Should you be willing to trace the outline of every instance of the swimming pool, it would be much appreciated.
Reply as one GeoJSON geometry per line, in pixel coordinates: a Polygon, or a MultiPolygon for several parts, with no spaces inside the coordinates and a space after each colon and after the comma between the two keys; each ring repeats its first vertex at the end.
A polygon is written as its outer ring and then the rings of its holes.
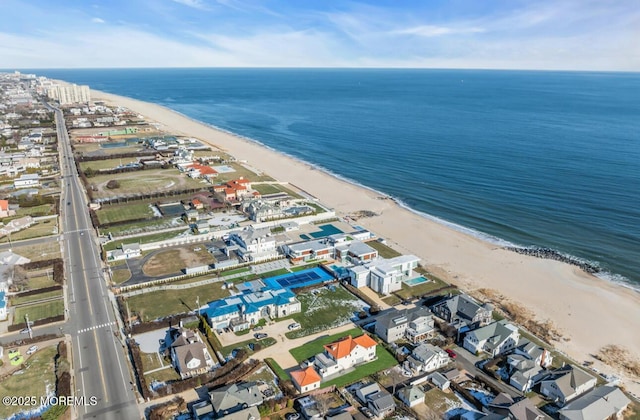
{"type": "Polygon", "coordinates": [[[414,278],[413,279],[405,280],[404,283],[410,286],[414,286],[422,283],[429,282],[430,280],[422,276],[414,278]]]}

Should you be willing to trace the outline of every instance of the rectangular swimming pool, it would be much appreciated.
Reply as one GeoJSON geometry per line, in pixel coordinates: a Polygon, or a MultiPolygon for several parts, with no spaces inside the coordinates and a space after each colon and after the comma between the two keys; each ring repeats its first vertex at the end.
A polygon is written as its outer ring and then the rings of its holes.
{"type": "Polygon", "coordinates": [[[414,286],[422,283],[429,282],[430,280],[422,276],[411,279],[407,280],[406,280],[403,282],[409,286],[414,286]]]}

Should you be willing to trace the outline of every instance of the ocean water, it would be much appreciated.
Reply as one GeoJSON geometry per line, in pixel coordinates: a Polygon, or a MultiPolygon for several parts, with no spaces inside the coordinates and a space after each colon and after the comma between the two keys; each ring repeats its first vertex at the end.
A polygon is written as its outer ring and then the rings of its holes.
{"type": "Polygon", "coordinates": [[[314,69],[140,69],[96,70],[30,70],[37,74],[83,84],[112,93],[161,104],[194,118],[255,140],[345,178],[388,194],[413,210],[437,218],[489,240],[523,246],[544,246],[600,265],[608,278],[640,287],[640,73],[614,73],[438,70],[314,69]]]}

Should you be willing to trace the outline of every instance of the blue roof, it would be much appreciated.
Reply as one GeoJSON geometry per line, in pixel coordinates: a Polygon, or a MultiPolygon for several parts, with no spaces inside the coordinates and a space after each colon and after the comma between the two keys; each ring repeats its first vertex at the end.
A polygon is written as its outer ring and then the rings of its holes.
{"type": "Polygon", "coordinates": [[[0,291],[0,308],[4,308],[6,306],[5,295],[5,291],[0,291]]]}

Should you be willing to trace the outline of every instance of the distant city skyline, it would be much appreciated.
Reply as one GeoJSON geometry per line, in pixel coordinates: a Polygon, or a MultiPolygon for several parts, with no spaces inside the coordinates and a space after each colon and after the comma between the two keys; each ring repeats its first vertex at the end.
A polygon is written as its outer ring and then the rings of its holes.
{"type": "Polygon", "coordinates": [[[0,29],[0,67],[7,69],[145,67],[389,67],[640,71],[640,8],[635,0],[606,1],[596,0],[454,0],[450,1],[386,0],[373,1],[191,0],[90,1],[6,0],[2,2],[3,25],[0,29]]]}

